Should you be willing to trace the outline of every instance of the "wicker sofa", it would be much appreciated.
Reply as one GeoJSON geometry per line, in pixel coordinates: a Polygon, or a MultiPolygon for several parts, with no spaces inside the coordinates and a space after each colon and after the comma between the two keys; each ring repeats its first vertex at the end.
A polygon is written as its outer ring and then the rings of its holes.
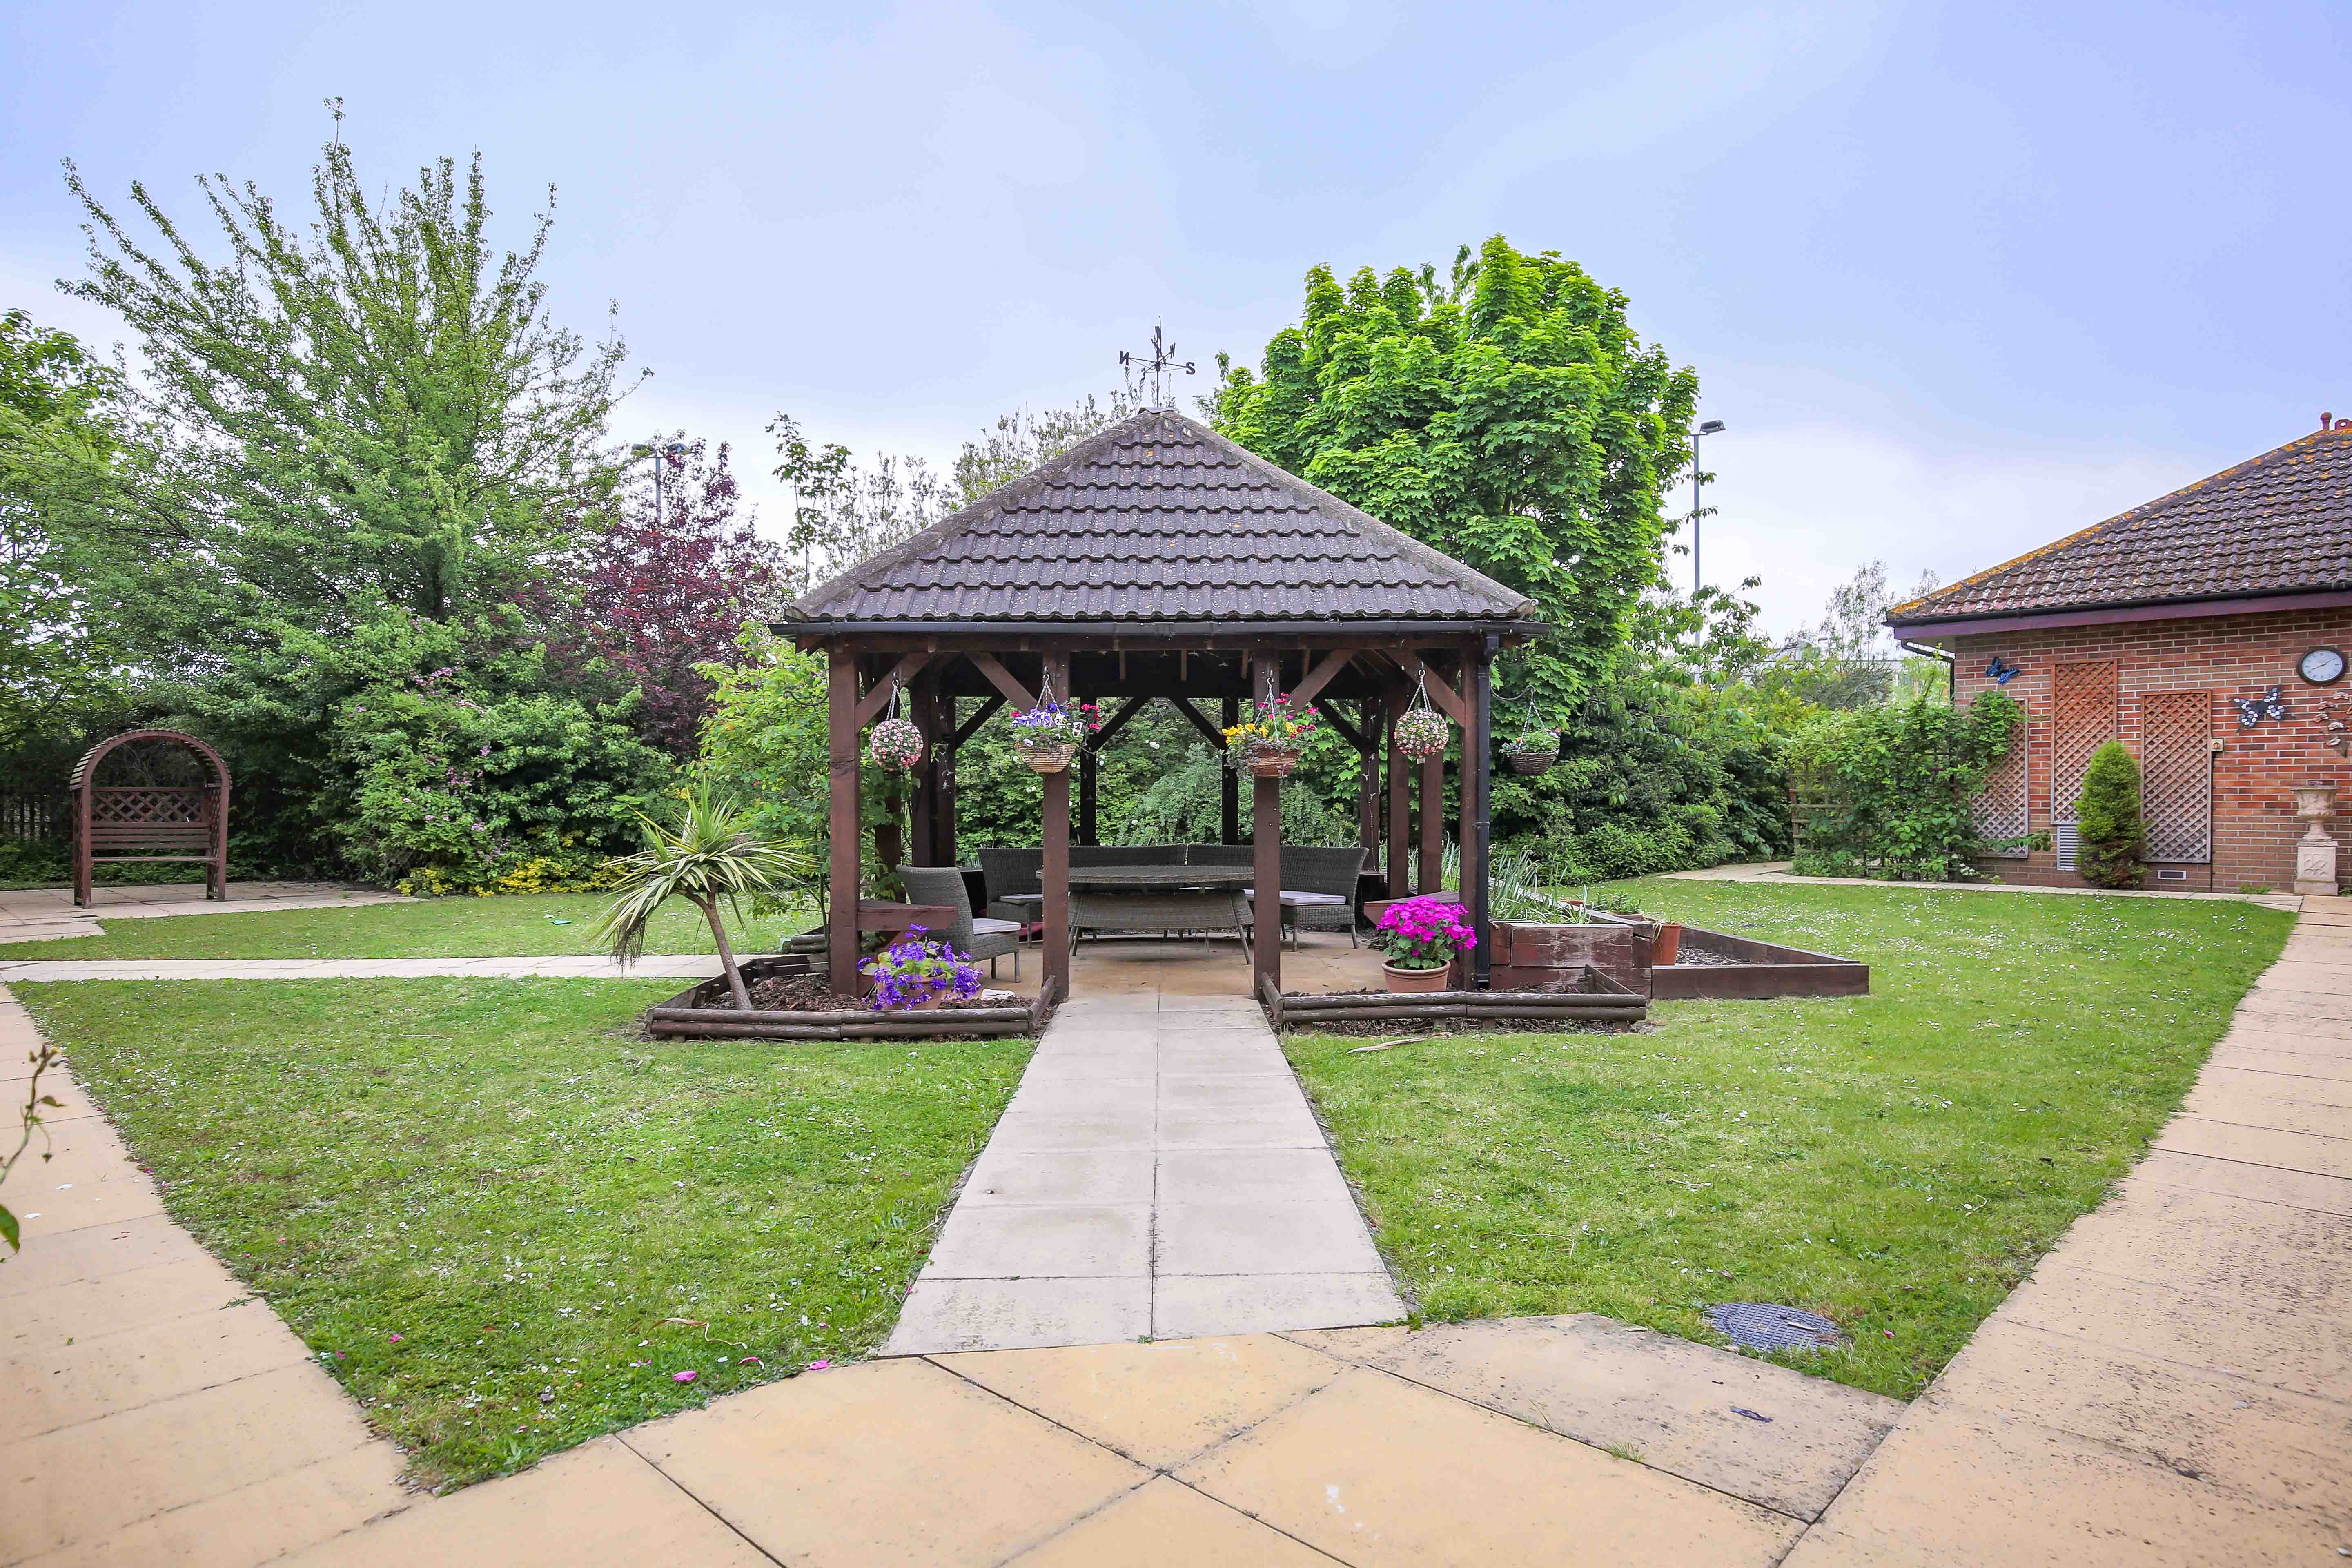
{"type": "MultiPolygon", "coordinates": [[[[1282,849],[1284,890],[1345,894],[1346,904],[1297,910],[1285,907],[1285,919],[1314,929],[1355,930],[1355,880],[1364,852],[1359,848],[1285,845],[1282,849]]],[[[1042,848],[983,848],[975,851],[985,882],[988,916],[997,919],[1034,921],[1039,918],[1042,848]]],[[[1186,865],[1246,868],[1254,863],[1253,845],[1172,844],[1150,846],[1071,846],[1072,867],[1186,865]]],[[[1090,929],[1137,929],[1125,925],[1090,929]]]]}

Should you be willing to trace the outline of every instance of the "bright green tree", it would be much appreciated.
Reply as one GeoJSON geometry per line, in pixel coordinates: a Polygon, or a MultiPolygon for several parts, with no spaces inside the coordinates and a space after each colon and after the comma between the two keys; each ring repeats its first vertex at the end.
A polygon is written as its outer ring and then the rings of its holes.
{"type": "Polygon", "coordinates": [[[198,181],[218,234],[205,246],[140,183],[131,186],[131,216],[110,211],[68,164],[68,184],[89,216],[89,273],[69,291],[120,314],[134,331],[142,373],[124,384],[129,456],[58,505],[51,527],[78,543],[92,589],[114,594],[116,616],[172,658],[223,644],[225,627],[267,637],[277,624],[331,633],[393,608],[446,620],[527,571],[612,494],[614,466],[604,441],[625,348],[614,337],[593,346],[551,320],[538,274],[552,219],[541,213],[521,249],[500,253],[490,238],[491,208],[478,154],[463,173],[446,157],[421,170],[413,187],[374,195],[338,135],[314,173],[309,222],[289,221],[257,186],[208,176],[198,181]]]}
{"type": "Polygon", "coordinates": [[[1555,253],[1524,254],[1497,235],[1473,258],[1465,246],[1444,280],[1431,268],[1357,271],[1343,288],[1328,267],[1308,272],[1303,321],[1274,335],[1257,374],[1225,363],[1213,412],[1220,430],[1263,456],[1530,596],[1552,628],[1515,679],[1546,707],[1561,708],[1605,677],[1638,599],[1659,583],[1668,484],[1690,463],[1687,425],[1696,396],[1696,374],[1640,340],[1627,322],[1627,300],[1555,253]]]}
{"type": "Polygon", "coordinates": [[[2085,769],[2077,814],[2077,871],[2086,881],[2102,888],[2126,889],[2139,887],[2143,875],[2144,831],[2141,810],[2141,776],[2137,762],[2119,742],[2110,741],[2095,750],[2085,769]]]}

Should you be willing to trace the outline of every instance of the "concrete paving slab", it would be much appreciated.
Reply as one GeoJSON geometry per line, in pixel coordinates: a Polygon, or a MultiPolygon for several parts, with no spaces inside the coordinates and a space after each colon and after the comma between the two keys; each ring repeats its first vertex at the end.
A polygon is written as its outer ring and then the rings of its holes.
{"type": "Polygon", "coordinates": [[[372,1443],[357,1414],[322,1372],[305,1363],[0,1446],[0,1474],[12,1481],[9,1508],[0,1510],[0,1562],[13,1563],[70,1544],[110,1535],[141,1520],[270,1479],[372,1443]]]}
{"type": "Polygon", "coordinates": [[[945,1228],[925,1268],[924,1277],[942,1279],[1142,1277],[1151,1272],[1153,1213],[1150,1205],[1024,1204],[958,1207],[955,1224],[945,1228]]]}
{"type": "Polygon", "coordinates": [[[2158,1150],[2152,1151],[2133,1172],[2133,1181],[2182,1187],[2340,1215],[2352,1215],[2352,1180],[2294,1172],[2239,1161],[2158,1150]]]}
{"type": "MultiPolygon", "coordinates": [[[[47,1290],[209,1257],[187,1232],[160,1212],[112,1225],[52,1234],[40,1247],[26,1252],[0,1252],[0,1300],[47,1290]]],[[[7,1308],[12,1329],[18,1308],[7,1308]]]]}
{"type": "MultiPolygon", "coordinates": [[[[61,1346],[68,1337],[86,1341],[190,1318],[213,1316],[247,1293],[219,1262],[197,1249],[194,1255],[130,1274],[74,1279],[11,1296],[0,1319],[0,1353],[13,1355],[61,1346]]],[[[46,1248],[32,1248],[27,1261],[40,1258],[46,1248]]]]}
{"type": "Polygon", "coordinates": [[[2262,1502],[2210,1480],[2193,1478],[2037,1423],[1996,1416],[1930,1394],[1879,1449],[1831,1511],[1828,1531],[1812,1533],[1786,1558],[1787,1568],[1846,1568],[1849,1564],[2077,1568],[2146,1568],[2151,1564],[2242,1568],[2253,1563],[2316,1563],[2336,1559],[2339,1532],[2316,1516],[2262,1502]]]}
{"type": "Polygon", "coordinates": [[[415,1498],[397,1483],[404,1458],[389,1443],[372,1443],[236,1489],[222,1492],[27,1561],[23,1568],[119,1568],[130,1564],[171,1564],[174,1568],[251,1568],[346,1531],[408,1504],[415,1498]]]}
{"type": "Polygon", "coordinates": [[[1591,1315],[1451,1324],[1418,1332],[1370,1364],[1592,1446],[1634,1450],[1644,1464],[1800,1520],[1817,1520],[1900,1416],[1904,1403],[1799,1372],[1591,1315]],[[1770,1417],[1769,1424],[1738,1414],[1743,1408],[1770,1417]]]}
{"type": "Polygon", "coordinates": [[[2156,1148],[2352,1180],[2352,1138],[2329,1137],[2243,1126],[2185,1114],[2174,1117],[2158,1134],[2156,1148]]]}
{"type": "Polygon", "coordinates": [[[2003,1419],[2031,1421],[2088,1439],[2182,1474],[2206,1479],[2254,1498],[2312,1511],[2352,1531],[2352,1407],[2336,1401],[2308,1398],[2238,1378],[2150,1358],[2134,1357],[2011,1321],[1989,1322],[1937,1382],[1938,1395],[2003,1419]]]}
{"type": "Polygon", "coordinates": [[[1148,1206],[1153,1201],[1155,1153],[1147,1148],[1054,1152],[985,1152],[968,1176],[958,1201],[960,1205],[1024,1204],[1080,1204],[1148,1206]]]}
{"type": "MultiPolygon", "coordinates": [[[[2206,1070],[2270,1074],[2352,1084],[2352,1048],[2336,1055],[2292,1048],[2271,1049],[2252,1037],[2241,1037],[2247,1044],[2223,1044],[2210,1056],[2206,1070]]],[[[2278,1045],[2286,1047],[2305,1043],[2281,1038],[2278,1045]]]]}
{"type": "Polygon", "coordinates": [[[2326,1313],[2270,1311],[2233,1296],[2176,1289],[2095,1271],[2074,1265],[2070,1258],[2053,1253],[2001,1309],[2010,1320],[2139,1356],[2200,1366],[2299,1394],[2326,1398],[2352,1388],[2352,1323],[2326,1313]]]}
{"type": "Polygon", "coordinates": [[[1163,1110],[1182,1113],[1207,1112],[1214,1114],[1289,1112],[1298,1104],[1296,1085],[1276,1075],[1202,1077],[1162,1075],[1160,1080],[1160,1102],[1163,1110]]]}
{"type": "Polygon", "coordinates": [[[1012,1562],[1012,1568],[1328,1568],[1333,1560],[1226,1506],[1163,1476],[1116,1501],[1012,1562]]]}
{"type": "Polygon", "coordinates": [[[1275,1110],[1221,1112],[1166,1110],[1160,1116],[1158,1146],[1163,1150],[1224,1148],[1245,1149],[1300,1148],[1328,1148],[1321,1130],[1302,1099],[1296,1106],[1275,1110]]]}
{"type": "Polygon", "coordinates": [[[1778,1563],[1802,1528],[1791,1520],[1377,1372],[1358,1367],[1253,1430],[1178,1470],[1178,1479],[1348,1563],[1372,1568],[1390,1563],[1726,1564],[1778,1563]]]}
{"type": "Polygon", "coordinates": [[[891,1357],[973,1351],[1082,1345],[1139,1340],[1151,1333],[1151,1281],[1147,1274],[1126,1278],[961,1279],[921,1277],[912,1286],[882,1355],[891,1357]]]}
{"type": "Polygon", "coordinates": [[[1370,1361],[1406,1342],[1412,1333],[1408,1328],[1399,1325],[1284,1331],[1282,1337],[1339,1359],[1350,1361],[1370,1361]]]}
{"type": "Polygon", "coordinates": [[[1326,1150],[1313,1148],[1227,1149],[1171,1149],[1157,1155],[1157,1192],[1160,1203],[1176,1206],[1226,1203],[1353,1203],[1352,1193],[1326,1150]]]}
{"type": "Polygon", "coordinates": [[[500,1568],[640,1568],[654,1563],[709,1564],[716,1568],[763,1568],[772,1561],[616,1437],[604,1437],[551,1458],[496,1488],[476,1488],[444,1498],[427,1498],[366,1530],[339,1536],[290,1559],[289,1568],[409,1568],[426,1563],[495,1563],[500,1568]]]}
{"type": "Polygon", "coordinates": [[[1292,1069],[1278,1049],[1270,1046],[1230,1047],[1196,1042],[1189,1044],[1169,1043],[1160,1047],[1160,1065],[1162,1074],[1192,1078],[1274,1076],[1287,1079],[1293,1078],[1292,1069]]]}
{"type": "Polygon", "coordinates": [[[1150,1472],[924,1361],[907,1358],[802,1376],[631,1431],[627,1443],[716,1514],[778,1561],[818,1564],[910,1561],[993,1563],[1037,1544],[1150,1479],[1150,1472]]]}
{"type": "Polygon", "coordinates": [[[943,1356],[939,1363],[1025,1408],[1063,1425],[1141,1465],[1167,1470],[1264,1420],[1339,1376],[1341,1362],[1274,1335],[1246,1335],[1147,1343],[1131,1343],[943,1356]]]}
{"type": "Polygon", "coordinates": [[[1155,1337],[1171,1339],[1281,1331],[1301,1327],[1339,1327],[1400,1321],[1406,1310],[1389,1275],[1385,1272],[1265,1275],[1160,1276],[1153,1282],[1152,1331],[1155,1337]]]}
{"type": "Polygon", "coordinates": [[[1155,1110],[1148,1101],[1108,1110],[1085,1112],[1031,1111],[1020,1104],[1017,1091],[1014,1103],[1000,1120],[987,1146],[992,1151],[1056,1152],[1121,1149],[1151,1150],[1154,1146],[1155,1110]]]}
{"type": "Polygon", "coordinates": [[[1378,1273],[1384,1267],[1352,1203],[1343,1198],[1336,1200],[1180,1205],[1162,1201],[1156,1217],[1153,1258],[1155,1273],[1161,1275],[1286,1275],[1306,1273],[1378,1273]]]}
{"type": "Polygon", "coordinates": [[[2066,1263],[2103,1274],[2213,1294],[2280,1311],[2337,1312],[2352,1318],[2352,1218],[2155,1184],[2128,1183],[2108,1204],[2079,1223],[2068,1237],[2066,1263]]]}
{"type": "Polygon", "coordinates": [[[12,1392],[0,1405],[0,1445],[306,1362],[308,1349],[267,1307],[250,1300],[247,1305],[102,1335],[47,1336],[52,1342],[0,1358],[0,1386],[12,1392]]]}

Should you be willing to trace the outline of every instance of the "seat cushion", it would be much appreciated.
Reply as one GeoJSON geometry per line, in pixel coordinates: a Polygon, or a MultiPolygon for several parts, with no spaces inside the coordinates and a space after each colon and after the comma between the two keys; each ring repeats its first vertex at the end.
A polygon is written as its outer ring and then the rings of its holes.
{"type": "Polygon", "coordinates": [[[972,927],[975,935],[1016,933],[1024,929],[1022,921],[981,917],[973,919],[972,927]]]}

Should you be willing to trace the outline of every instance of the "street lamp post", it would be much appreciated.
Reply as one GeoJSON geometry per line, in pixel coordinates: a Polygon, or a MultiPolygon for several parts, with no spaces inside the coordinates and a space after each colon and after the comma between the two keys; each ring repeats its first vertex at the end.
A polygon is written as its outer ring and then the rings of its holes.
{"type": "Polygon", "coordinates": [[[1726,428],[1725,422],[1718,418],[1702,422],[1691,434],[1694,457],[1693,484],[1694,497],[1692,518],[1693,588],[1695,600],[1702,585],[1700,538],[1701,521],[1704,515],[1701,501],[1703,469],[1699,458],[1700,437],[1722,433],[1726,428]]]}

